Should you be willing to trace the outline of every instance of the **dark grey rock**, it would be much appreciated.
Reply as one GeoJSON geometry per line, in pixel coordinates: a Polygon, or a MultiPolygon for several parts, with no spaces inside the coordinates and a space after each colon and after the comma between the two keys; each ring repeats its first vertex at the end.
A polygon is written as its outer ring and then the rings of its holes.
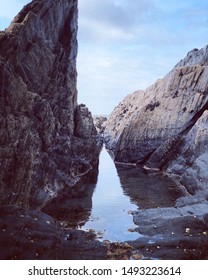
{"type": "Polygon", "coordinates": [[[208,255],[207,251],[208,247],[208,202],[204,200],[203,202],[179,207],[157,208],[137,211],[133,213],[134,223],[138,226],[137,231],[145,236],[135,241],[129,242],[133,247],[135,249],[139,250],[145,258],[168,259],[173,259],[177,260],[184,259],[207,259],[208,255]]]}
{"type": "Polygon", "coordinates": [[[183,142],[177,155],[175,155],[168,165],[167,172],[171,174],[173,173],[178,175],[181,184],[185,185],[190,194],[194,195],[198,193],[204,193],[204,197],[207,197],[207,192],[208,178],[207,174],[208,160],[208,155],[207,151],[208,143],[208,114],[206,110],[198,120],[191,130],[187,133],[186,137],[183,142]]]}
{"type": "Polygon", "coordinates": [[[69,229],[65,229],[51,217],[37,210],[25,209],[13,206],[0,207],[0,247],[1,245],[0,256],[0,260],[59,260],[68,259],[77,260],[82,259],[86,260],[91,259],[106,259],[107,247],[101,243],[94,240],[95,236],[89,233],[77,230],[69,229]]]}
{"type": "Polygon", "coordinates": [[[95,125],[94,127],[92,116],[87,107],[83,104],[82,104],[78,106],[77,107],[75,111],[75,136],[83,138],[90,138],[97,134],[96,132],[95,125]]]}
{"type": "Polygon", "coordinates": [[[73,185],[80,179],[81,175],[92,169],[93,164],[97,165],[99,150],[90,113],[86,109],[81,113],[81,107],[77,106],[77,92],[76,83],[77,77],[76,66],[77,44],[77,0],[34,0],[23,8],[6,30],[0,33],[0,164],[0,204],[18,204],[24,206],[40,207],[57,194],[59,190],[73,185]]]}

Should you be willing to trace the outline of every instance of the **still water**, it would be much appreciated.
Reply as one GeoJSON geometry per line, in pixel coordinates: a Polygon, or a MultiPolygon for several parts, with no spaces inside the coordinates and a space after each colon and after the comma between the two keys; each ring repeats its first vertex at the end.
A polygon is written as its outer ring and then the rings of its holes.
{"type": "Polygon", "coordinates": [[[142,236],[134,230],[137,228],[133,221],[133,217],[131,212],[140,209],[174,206],[175,200],[181,195],[176,190],[174,182],[170,178],[159,173],[149,173],[139,167],[119,164],[115,165],[112,159],[104,147],[100,153],[99,170],[95,170],[94,175],[91,175],[86,182],[72,188],[53,200],[50,204],[45,207],[44,211],[57,219],[65,227],[77,228],[78,229],[95,231],[99,240],[120,241],[134,240],[142,236]]]}
{"type": "Polygon", "coordinates": [[[104,147],[100,155],[100,159],[98,179],[92,199],[92,210],[88,221],[83,225],[82,229],[93,229],[100,234],[100,239],[106,239],[112,241],[118,241],[135,240],[141,236],[139,233],[134,231],[136,227],[133,221],[132,211],[139,209],[153,208],[158,207],[165,207],[174,205],[175,199],[179,196],[175,191],[175,187],[173,181],[169,178],[157,173],[148,174],[145,170],[134,166],[117,164],[116,166],[104,147]]]}
{"type": "Polygon", "coordinates": [[[133,210],[137,210],[137,205],[131,202],[130,197],[124,193],[116,168],[113,161],[108,153],[104,147],[100,155],[100,157],[98,180],[96,186],[92,199],[92,209],[91,214],[89,219],[81,229],[93,229],[100,234],[100,239],[106,239],[112,241],[117,241],[134,240],[139,237],[139,234],[135,232],[131,232],[135,227],[132,215],[129,213],[133,210]]]}

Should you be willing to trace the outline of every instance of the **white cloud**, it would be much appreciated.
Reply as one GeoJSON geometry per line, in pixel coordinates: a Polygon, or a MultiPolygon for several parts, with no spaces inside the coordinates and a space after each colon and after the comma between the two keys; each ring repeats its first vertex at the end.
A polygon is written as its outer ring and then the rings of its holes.
{"type": "MultiPolygon", "coordinates": [[[[77,68],[78,66],[78,79],[79,101],[87,104],[93,113],[110,113],[117,104],[129,93],[139,89],[144,89],[166,74],[177,62],[185,56],[187,52],[194,48],[200,48],[207,44],[208,34],[208,0],[176,0],[172,1],[156,0],[78,0],[79,8],[79,31],[78,35],[79,47],[77,68]]],[[[31,1],[23,0],[0,0],[0,27],[8,24],[24,5],[31,1]]]]}
{"type": "Polygon", "coordinates": [[[17,13],[21,10],[23,6],[32,1],[24,0],[11,0],[7,1],[3,0],[0,0],[0,8],[1,6],[0,13],[0,17],[3,17],[8,19],[11,20],[15,17],[17,13]]]}
{"type": "MultiPolygon", "coordinates": [[[[78,69],[78,79],[79,101],[87,104],[94,114],[104,113],[109,114],[120,101],[128,94],[139,89],[144,89],[168,72],[171,68],[167,63],[167,58],[160,59],[160,54],[152,52],[152,49],[144,46],[128,48],[110,50],[101,48],[97,45],[97,49],[85,50],[79,52],[77,65],[78,69]],[[147,57],[151,57],[151,60],[147,60],[147,57]]],[[[171,60],[172,67],[177,61],[171,60]]]]}
{"type": "Polygon", "coordinates": [[[79,43],[78,70],[79,76],[78,80],[79,98],[85,102],[93,112],[110,112],[117,103],[122,100],[125,95],[139,89],[144,89],[166,74],[181,59],[185,56],[187,52],[196,47],[200,48],[207,44],[207,36],[208,28],[207,19],[208,5],[206,0],[162,1],[164,0],[133,0],[129,1],[125,0],[99,0],[79,0],[80,13],[79,24],[79,43]]]}
{"type": "Polygon", "coordinates": [[[89,41],[94,40],[101,41],[114,40],[120,41],[133,40],[137,32],[137,27],[141,24],[151,21],[157,17],[157,12],[152,0],[142,0],[138,1],[134,0],[129,1],[125,0],[122,1],[110,0],[101,1],[97,0],[79,0],[79,37],[80,41],[89,41]]]}

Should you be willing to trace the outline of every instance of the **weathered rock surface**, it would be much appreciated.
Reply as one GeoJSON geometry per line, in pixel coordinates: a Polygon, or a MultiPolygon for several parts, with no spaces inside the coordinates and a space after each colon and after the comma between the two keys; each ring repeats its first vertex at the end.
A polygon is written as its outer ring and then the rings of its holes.
{"type": "Polygon", "coordinates": [[[193,195],[197,196],[203,195],[208,198],[208,175],[207,171],[208,165],[208,154],[207,150],[208,144],[208,111],[205,111],[193,127],[187,134],[185,139],[178,152],[169,164],[167,170],[171,174],[175,174],[177,175],[176,179],[179,178],[179,182],[183,185],[185,185],[189,193],[193,195]]]}
{"type": "Polygon", "coordinates": [[[92,116],[88,109],[84,104],[80,104],[76,109],[75,114],[75,136],[83,138],[91,138],[92,136],[97,134],[96,132],[96,128],[94,127],[93,122],[92,116]]]}
{"type": "Polygon", "coordinates": [[[93,163],[97,162],[99,150],[96,143],[95,130],[90,113],[83,107],[77,106],[76,71],[77,39],[77,0],[34,0],[23,8],[10,25],[4,32],[0,32],[0,167],[0,204],[18,204],[24,206],[40,207],[60,190],[77,182],[81,176],[90,170],[93,163]]]}
{"type": "Polygon", "coordinates": [[[144,235],[144,237],[134,242],[130,242],[134,249],[138,249],[144,256],[148,258],[171,259],[208,259],[208,252],[208,203],[206,199],[195,201],[192,196],[188,197],[179,198],[175,207],[156,208],[133,212],[134,223],[138,226],[137,231],[144,235]]]}
{"type": "MultiPolygon", "coordinates": [[[[139,210],[133,213],[134,223],[138,226],[137,231],[145,236],[128,243],[145,258],[174,259],[207,259],[208,241],[208,177],[207,173],[208,165],[208,110],[208,46],[200,50],[195,49],[188,53],[187,57],[179,62],[169,74],[144,91],[139,91],[127,96],[115,109],[107,123],[105,132],[106,146],[113,151],[115,161],[139,164],[148,169],[165,171],[176,182],[178,187],[173,190],[180,196],[171,207],[159,206],[152,204],[153,208],[139,210]]],[[[129,195],[134,197],[133,192],[129,187],[128,179],[120,172],[126,182],[129,195]]]]}
{"type": "Polygon", "coordinates": [[[96,129],[98,133],[102,135],[104,132],[106,125],[107,121],[107,117],[102,115],[98,115],[100,116],[95,116],[93,119],[94,124],[96,129]]]}
{"type": "Polygon", "coordinates": [[[19,207],[11,206],[0,207],[0,244],[1,248],[0,253],[0,259],[7,260],[15,259],[18,260],[54,260],[73,259],[71,260],[80,259],[106,259],[107,247],[99,242],[94,240],[95,236],[91,233],[70,229],[65,229],[61,227],[59,223],[49,216],[37,210],[24,209],[19,207]]]}
{"type": "Polygon", "coordinates": [[[187,57],[178,64],[175,67],[171,72],[162,79],[158,80],[155,84],[144,91],[136,92],[126,97],[115,109],[108,120],[105,132],[107,145],[109,149],[113,150],[115,161],[136,163],[145,165],[146,167],[159,169],[163,168],[168,164],[190,130],[208,107],[208,46],[200,50],[195,49],[188,53],[187,57]]]}

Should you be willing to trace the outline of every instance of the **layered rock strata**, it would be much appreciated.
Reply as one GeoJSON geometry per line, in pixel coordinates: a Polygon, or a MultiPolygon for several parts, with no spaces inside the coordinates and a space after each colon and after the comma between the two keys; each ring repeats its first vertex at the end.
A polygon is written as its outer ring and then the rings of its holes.
{"type": "Polygon", "coordinates": [[[208,178],[207,174],[208,164],[208,110],[208,46],[200,50],[195,49],[176,65],[173,70],[146,90],[136,92],[127,96],[114,110],[107,123],[105,133],[106,145],[113,153],[115,161],[141,165],[150,172],[165,171],[177,184],[178,190],[181,190],[181,195],[171,207],[160,207],[155,200],[152,208],[139,210],[132,213],[134,222],[138,226],[136,230],[144,236],[138,240],[129,243],[147,258],[174,259],[207,259],[208,225],[208,187],[208,178]]]}
{"type": "Polygon", "coordinates": [[[169,207],[140,210],[134,213],[134,223],[138,226],[136,230],[144,236],[140,240],[131,242],[129,243],[147,258],[166,259],[188,259],[186,260],[195,259],[207,259],[208,255],[207,251],[208,247],[208,219],[207,206],[208,208],[207,200],[201,198],[201,201],[196,204],[192,198],[193,197],[179,198],[175,207],[169,207]]]}
{"type": "Polygon", "coordinates": [[[184,140],[177,153],[170,162],[167,168],[167,172],[171,174],[176,174],[181,184],[186,186],[189,193],[193,195],[199,196],[203,193],[208,200],[208,176],[207,172],[208,164],[208,154],[207,150],[208,146],[208,111],[204,111],[202,116],[198,120],[192,128],[187,134],[184,140]]]}
{"type": "Polygon", "coordinates": [[[41,207],[61,189],[74,185],[80,178],[84,174],[92,168],[92,164],[97,162],[99,150],[96,140],[96,134],[91,115],[88,110],[77,105],[77,96],[76,81],[77,77],[76,66],[77,44],[77,0],[34,0],[24,8],[14,19],[9,27],[4,31],[0,33],[0,164],[0,204],[16,204],[24,206],[41,207]]]}
{"type": "MultiPolygon", "coordinates": [[[[188,162],[192,165],[195,159],[200,153],[204,155],[207,145],[206,137],[203,137],[204,141],[199,139],[199,131],[196,127],[201,117],[208,108],[208,48],[207,46],[200,50],[195,49],[188,53],[187,56],[176,65],[173,70],[146,90],[136,92],[126,97],[115,109],[109,118],[105,129],[107,147],[113,151],[115,161],[121,162],[141,164],[147,168],[161,170],[166,170],[170,164],[168,171],[176,171],[177,168],[173,166],[172,160],[178,155],[186,153],[187,161],[184,158],[185,170],[188,166],[188,162]],[[192,143],[196,148],[196,141],[200,148],[191,149],[192,143]],[[186,151],[189,147],[190,152],[188,156],[186,151]],[[183,151],[179,149],[185,144],[183,151]]],[[[204,135],[206,128],[204,123],[200,133],[204,135]]]]}

